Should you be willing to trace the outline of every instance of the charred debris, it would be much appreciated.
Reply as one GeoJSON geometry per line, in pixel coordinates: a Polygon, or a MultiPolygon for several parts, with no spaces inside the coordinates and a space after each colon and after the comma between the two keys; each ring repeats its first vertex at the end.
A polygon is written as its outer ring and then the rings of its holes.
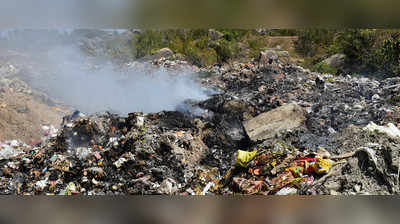
{"type": "Polygon", "coordinates": [[[144,66],[162,67],[171,71],[185,67],[199,73],[210,74],[200,78],[203,86],[219,90],[204,101],[187,100],[174,110],[155,113],[130,113],[126,116],[106,112],[88,115],[78,111],[64,118],[61,128],[45,127],[42,141],[31,145],[16,141],[2,142],[0,146],[0,190],[1,194],[94,195],[144,194],[210,195],[229,194],[330,194],[334,195],[373,194],[399,194],[399,175],[400,111],[398,105],[400,79],[394,78],[379,81],[367,78],[313,73],[293,64],[283,62],[274,49],[261,53],[260,58],[246,63],[234,63],[204,68],[198,68],[182,61],[161,57],[149,62],[138,62],[126,66],[144,66]]]}

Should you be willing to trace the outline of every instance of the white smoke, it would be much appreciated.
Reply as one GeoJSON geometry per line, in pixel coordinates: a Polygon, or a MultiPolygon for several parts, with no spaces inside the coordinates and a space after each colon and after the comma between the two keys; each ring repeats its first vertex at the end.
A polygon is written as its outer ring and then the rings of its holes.
{"type": "Polygon", "coordinates": [[[132,14],[136,4],[136,0],[91,0],[89,1],[75,0],[2,0],[0,10],[0,28],[48,28],[52,29],[65,28],[76,28],[91,27],[96,28],[127,27],[133,23],[132,14]]]}
{"type": "MultiPolygon", "coordinates": [[[[135,68],[135,67],[123,70],[107,61],[94,60],[83,53],[77,45],[63,44],[64,45],[51,46],[42,52],[38,63],[41,67],[41,71],[46,71],[46,73],[32,79],[30,84],[34,87],[42,90],[50,96],[55,98],[83,112],[91,113],[108,110],[125,114],[132,112],[158,112],[164,110],[175,110],[177,106],[187,99],[202,100],[207,98],[205,91],[192,77],[194,76],[188,72],[177,72],[172,75],[162,69],[156,69],[149,72],[135,68]]],[[[32,52],[31,48],[28,52],[32,52]]]]}

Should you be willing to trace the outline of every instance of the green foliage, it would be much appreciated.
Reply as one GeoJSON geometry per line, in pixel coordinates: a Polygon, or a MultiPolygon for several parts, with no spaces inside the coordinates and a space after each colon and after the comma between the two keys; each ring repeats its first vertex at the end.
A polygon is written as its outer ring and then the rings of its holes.
{"type": "Polygon", "coordinates": [[[353,72],[365,74],[374,74],[377,76],[384,74],[388,76],[398,75],[400,71],[400,45],[399,30],[356,29],[333,30],[319,29],[308,29],[298,31],[298,39],[295,43],[295,49],[298,54],[305,57],[303,66],[311,68],[316,68],[324,70],[324,65],[317,65],[322,59],[329,55],[337,53],[342,53],[346,55],[346,66],[353,72]]]}
{"type": "Polygon", "coordinates": [[[258,39],[252,39],[247,41],[249,48],[250,51],[250,55],[249,56],[253,58],[257,57],[260,53],[260,52],[265,46],[263,40],[256,38],[258,39]]]}
{"type": "Polygon", "coordinates": [[[202,50],[197,48],[188,48],[186,55],[187,55],[187,59],[193,63],[194,64],[200,66],[208,66],[216,63],[217,61],[217,57],[216,52],[210,49],[206,49],[202,50]]]}
{"type": "Polygon", "coordinates": [[[301,56],[306,57],[314,57],[317,53],[322,51],[327,52],[332,43],[334,38],[335,30],[323,29],[307,29],[303,30],[298,30],[298,40],[294,42],[295,49],[301,56]]]}
{"type": "MultiPolygon", "coordinates": [[[[294,49],[300,56],[304,58],[303,66],[320,72],[332,73],[336,73],[335,69],[331,68],[325,64],[320,62],[329,55],[337,53],[344,53],[346,56],[346,64],[351,71],[349,72],[363,73],[380,71],[375,74],[381,74],[398,75],[400,71],[400,39],[398,30],[354,29],[333,30],[329,29],[303,29],[299,30],[289,29],[270,30],[270,36],[290,36],[297,35],[298,39],[294,44],[294,49]]],[[[270,43],[265,36],[249,30],[231,29],[218,29],[224,36],[220,39],[212,42],[207,29],[172,29],[170,30],[147,30],[139,34],[135,35],[131,44],[131,54],[117,42],[111,42],[106,46],[111,55],[122,55],[127,58],[131,57],[138,58],[151,54],[159,49],[166,47],[170,48],[174,52],[183,55],[186,59],[195,64],[201,66],[206,66],[226,62],[239,57],[253,58],[258,56],[259,52],[270,43]]]]}
{"type": "Polygon", "coordinates": [[[354,64],[358,64],[364,66],[371,66],[371,59],[374,55],[374,46],[377,38],[376,34],[376,30],[362,29],[347,29],[349,30],[339,31],[335,36],[333,45],[336,52],[344,53],[347,57],[349,63],[354,64]]]}
{"type": "Polygon", "coordinates": [[[338,73],[337,72],[337,70],[333,68],[328,64],[322,61],[323,62],[320,62],[314,66],[314,71],[321,73],[334,74],[338,73]]]}
{"type": "Polygon", "coordinates": [[[137,58],[143,57],[152,53],[155,49],[160,49],[167,46],[166,45],[162,40],[162,36],[160,31],[154,30],[147,30],[142,33],[142,34],[135,36],[132,46],[133,55],[137,58]]]}
{"type": "Polygon", "coordinates": [[[400,71],[400,38],[397,34],[393,35],[389,38],[384,40],[382,45],[381,46],[377,51],[377,56],[378,60],[382,66],[382,70],[386,72],[390,72],[394,75],[399,75],[400,71]]]}
{"type": "Polygon", "coordinates": [[[147,30],[135,37],[132,45],[133,53],[137,59],[138,58],[151,54],[157,50],[167,46],[176,53],[179,53],[185,56],[191,62],[200,66],[206,66],[214,64],[218,62],[225,62],[234,57],[238,50],[238,40],[246,33],[241,30],[222,30],[224,35],[223,38],[213,43],[210,43],[210,37],[207,29],[197,29],[189,30],[179,29],[177,30],[163,30],[159,31],[151,30],[147,30]]]}
{"type": "Polygon", "coordinates": [[[229,29],[228,29],[225,29],[221,30],[217,30],[223,33],[223,38],[228,41],[237,41],[241,40],[243,36],[245,36],[248,32],[248,30],[229,29]]]}
{"type": "Polygon", "coordinates": [[[217,55],[217,61],[221,63],[223,62],[227,62],[229,59],[233,58],[234,54],[233,44],[228,41],[224,39],[220,41],[211,45],[215,51],[217,55]]]}
{"type": "Polygon", "coordinates": [[[275,29],[269,32],[270,37],[271,36],[296,36],[298,34],[298,30],[294,29],[275,29]]]}

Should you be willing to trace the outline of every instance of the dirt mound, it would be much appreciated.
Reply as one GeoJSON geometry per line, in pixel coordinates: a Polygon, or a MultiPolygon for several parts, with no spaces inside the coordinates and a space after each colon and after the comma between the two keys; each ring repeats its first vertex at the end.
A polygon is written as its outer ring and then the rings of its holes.
{"type": "Polygon", "coordinates": [[[15,139],[21,140],[28,143],[38,141],[40,141],[44,132],[42,128],[43,125],[58,127],[65,113],[65,109],[62,109],[54,104],[50,105],[49,99],[41,95],[36,94],[27,84],[17,79],[2,79],[0,85],[0,141],[15,139]]]}

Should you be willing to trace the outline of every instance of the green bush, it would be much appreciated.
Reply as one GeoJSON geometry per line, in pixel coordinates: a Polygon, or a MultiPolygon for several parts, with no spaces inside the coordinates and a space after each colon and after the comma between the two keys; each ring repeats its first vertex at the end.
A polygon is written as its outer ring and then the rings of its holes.
{"type": "Polygon", "coordinates": [[[335,30],[323,29],[307,29],[303,30],[298,30],[298,40],[294,42],[294,48],[301,56],[306,57],[314,57],[317,53],[322,51],[327,52],[332,43],[334,38],[335,30]]]}
{"type": "Polygon", "coordinates": [[[242,37],[246,35],[249,31],[247,30],[229,29],[224,29],[220,30],[217,30],[223,33],[223,38],[228,41],[238,41],[242,39],[242,37]]]}
{"type": "Polygon", "coordinates": [[[249,47],[250,53],[249,57],[250,56],[252,58],[258,57],[260,53],[260,52],[265,46],[265,45],[262,39],[252,39],[247,41],[249,47]]]}
{"type": "Polygon", "coordinates": [[[314,71],[321,73],[334,74],[338,73],[337,72],[337,70],[333,68],[328,64],[322,61],[323,62],[320,62],[314,66],[314,71]]]}
{"type": "Polygon", "coordinates": [[[217,61],[217,57],[216,52],[212,49],[201,49],[194,47],[189,47],[186,51],[186,56],[188,60],[189,61],[194,64],[198,66],[207,66],[215,64],[217,61]]]}
{"type": "Polygon", "coordinates": [[[304,61],[303,66],[310,68],[324,69],[324,65],[317,65],[324,57],[337,53],[342,53],[346,55],[346,61],[347,69],[353,72],[364,74],[372,74],[376,76],[390,76],[399,75],[400,69],[400,45],[399,30],[356,29],[333,30],[321,29],[307,29],[298,31],[298,39],[294,44],[295,50],[299,55],[304,57],[304,61]]]}
{"type": "Polygon", "coordinates": [[[142,33],[136,36],[132,44],[132,47],[133,55],[137,58],[143,57],[150,54],[155,50],[160,49],[167,46],[162,40],[162,36],[160,31],[152,30],[147,30],[142,33]]]}
{"type": "Polygon", "coordinates": [[[376,57],[378,58],[377,60],[381,65],[381,70],[391,73],[393,75],[399,75],[400,71],[400,37],[397,35],[393,35],[389,38],[384,40],[379,50],[377,50],[376,57]]]}
{"type": "Polygon", "coordinates": [[[224,40],[222,40],[212,45],[217,55],[217,58],[218,62],[223,63],[221,62],[226,62],[230,59],[233,58],[234,53],[231,45],[228,41],[224,40]]]}
{"type": "Polygon", "coordinates": [[[335,36],[333,46],[334,44],[334,51],[338,52],[343,53],[347,56],[347,59],[350,64],[357,64],[361,65],[365,67],[371,66],[371,57],[374,57],[374,46],[377,39],[376,30],[364,29],[350,29],[346,30],[337,32],[335,36]]]}

